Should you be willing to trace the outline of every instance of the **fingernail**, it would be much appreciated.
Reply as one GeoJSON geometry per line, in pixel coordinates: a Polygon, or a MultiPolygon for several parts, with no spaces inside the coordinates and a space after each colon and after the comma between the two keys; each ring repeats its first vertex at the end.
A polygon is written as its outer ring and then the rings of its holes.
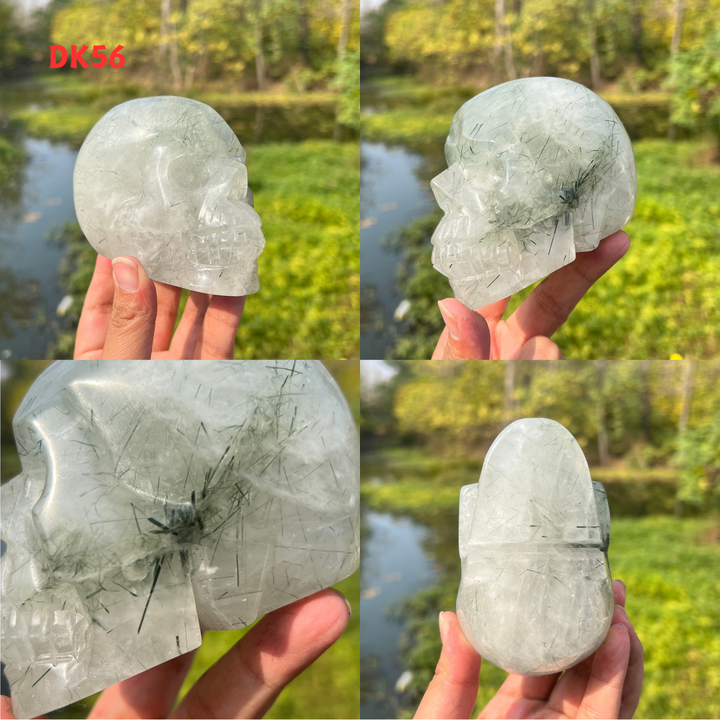
{"type": "Polygon", "coordinates": [[[352,607],[349,601],[345,595],[341,592],[335,589],[336,588],[330,588],[343,599],[348,609],[348,614],[350,618],[352,615],[352,607]]]}
{"type": "Polygon", "coordinates": [[[622,580],[616,579],[616,581],[620,583],[623,587],[626,591],[627,590],[627,586],[626,585],[622,580]]]}
{"type": "Polygon", "coordinates": [[[137,265],[127,258],[123,257],[119,257],[112,260],[113,274],[118,287],[125,292],[132,293],[136,292],[139,286],[139,278],[137,265]]]}
{"type": "Polygon", "coordinates": [[[625,617],[629,619],[627,613],[627,612],[623,606],[616,604],[615,607],[615,609],[619,609],[625,617]]]}
{"type": "Polygon", "coordinates": [[[439,629],[441,637],[441,641],[444,646],[445,643],[444,635],[445,633],[445,623],[446,623],[443,612],[440,612],[438,621],[439,625],[439,629]]]}
{"type": "Polygon", "coordinates": [[[440,310],[443,318],[448,329],[448,333],[451,338],[456,341],[460,339],[458,318],[447,309],[444,305],[444,301],[439,301],[438,304],[440,310]]]}

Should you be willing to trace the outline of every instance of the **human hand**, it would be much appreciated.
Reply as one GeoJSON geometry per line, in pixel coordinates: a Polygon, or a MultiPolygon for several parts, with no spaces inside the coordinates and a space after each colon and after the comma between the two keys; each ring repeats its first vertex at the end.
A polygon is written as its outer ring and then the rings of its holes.
{"type": "Polygon", "coordinates": [[[549,360],[564,359],[560,349],[549,337],[565,323],[574,308],[594,283],[626,254],[631,241],[625,232],[619,231],[604,239],[594,251],[578,253],[573,262],[555,271],[539,284],[506,321],[501,320],[510,298],[495,302],[473,312],[453,298],[440,301],[439,306],[446,324],[431,359],[530,359],[549,360]]]}
{"type": "MultiPolygon", "coordinates": [[[[604,642],[593,655],[563,673],[527,677],[511,674],[480,714],[479,718],[631,718],[637,707],[641,693],[644,670],[644,650],[625,610],[626,588],[622,582],[614,581],[615,608],[610,629],[604,642]]],[[[481,659],[462,633],[456,614],[444,611],[440,616],[440,629],[443,647],[436,671],[416,713],[415,718],[468,718],[476,703],[481,659]]]]}
{"type": "Polygon", "coordinates": [[[98,254],[94,273],[86,296],[77,331],[74,359],[229,359],[233,357],[235,339],[245,303],[245,296],[230,297],[190,292],[181,320],[173,336],[182,289],[149,279],[140,262],[132,257],[117,258],[113,261],[98,254]]]}
{"type": "MultiPolygon", "coordinates": [[[[338,592],[328,589],[267,614],[201,677],[173,711],[176,698],[191,664],[194,653],[187,653],[103,690],[88,718],[261,718],[269,709],[283,688],[313,662],[340,637],[350,617],[349,602],[338,592]]],[[[13,718],[10,699],[2,696],[0,718],[13,718]]]]}

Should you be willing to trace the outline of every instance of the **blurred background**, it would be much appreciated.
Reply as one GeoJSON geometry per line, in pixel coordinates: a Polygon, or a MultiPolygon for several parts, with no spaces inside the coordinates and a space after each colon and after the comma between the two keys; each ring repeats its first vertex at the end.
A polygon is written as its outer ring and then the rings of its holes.
{"type": "Polygon", "coordinates": [[[71,357],[76,326],[96,256],[76,224],[72,194],[72,173],[77,152],[88,131],[109,108],[135,97],[167,94],[187,96],[209,104],[223,116],[248,151],[249,179],[268,245],[259,260],[261,291],[248,299],[236,346],[238,356],[259,358],[358,357],[359,224],[359,6],[355,0],[0,0],[0,357],[34,358],[71,357]],[[91,61],[93,45],[106,45],[106,55],[122,44],[123,68],[79,69],[50,69],[50,45],[89,45],[84,58],[91,61]]]}
{"type": "MultiPolygon", "coordinates": [[[[360,623],[359,616],[360,572],[356,573],[334,586],[348,598],[353,609],[353,614],[343,635],[329,650],[284,689],[266,717],[271,718],[348,718],[359,717],[359,667],[360,623]]],[[[3,484],[22,472],[12,430],[12,419],[27,390],[41,372],[52,363],[44,361],[3,361],[0,365],[1,378],[0,397],[0,446],[1,452],[0,473],[3,484]]],[[[249,628],[238,631],[206,632],[202,646],[197,652],[188,676],[182,688],[181,698],[201,675],[239,640],[249,628]]],[[[359,389],[359,363],[355,361],[325,361],[325,365],[339,384],[358,424],[360,412],[359,389]]],[[[97,696],[48,714],[49,718],[86,718],[97,696]]]]}
{"type": "MultiPolygon", "coordinates": [[[[627,230],[633,242],[626,258],[595,285],[555,338],[568,358],[619,358],[718,357],[720,317],[720,92],[720,0],[363,0],[361,7],[361,254],[361,356],[368,358],[429,358],[443,325],[436,301],[453,296],[447,279],[432,268],[430,238],[441,216],[429,188],[429,180],[446,168],[443,147],[453,115],[466,100],[497,83],[529,76],[559,76],[583,83],[605,98],[620,116],[633,142],[639,177],[638,205],[627,230]]],[[[526,289],[511,302],[510,311],[531,291],[526,289]]]]}
{"type": "MultiPolygon", "coordinates": [[[[627,610],[646,651],[645,682],[637,718],[720,718],[720,368],[718,361],[476,362],[364,361],[361,365],[361,480],[363,531],[361,573],[361,717],[411,717],[434,672],[441,648],[438,624],[439,610],[454,610],[461,569],[458,553],[458,504],[460,487],[478,481],[485,453],[504,426],[522,417],[552,417],[573,433],[586,455],[593,480],[604,483],[612,517],[609,556],[612,575],[628,585],[627,610]]],[[[508,674],[485,662],[482,667],[476,713],[486,704],[508,674]]]]}

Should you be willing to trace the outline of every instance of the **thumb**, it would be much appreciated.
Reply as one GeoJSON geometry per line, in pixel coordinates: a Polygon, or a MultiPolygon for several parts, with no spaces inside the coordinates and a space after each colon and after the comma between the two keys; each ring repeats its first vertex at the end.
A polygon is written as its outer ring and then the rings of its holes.
{"type": "Polygon", "coordinates": [[[446,331],[444,331],[433,355],[433,359],[490,359],[491,337],[488,323],[482,315],[469,309],[456,299],[448,298],[438,303],[442,315],[446,325],[446,331]]]}
{"type": "Polygon", "coordinates": [[[112,261],[113,277],[115,288],[112,311],[101,359],[150,359],[151,355],[157,308],[157,298],[154,284],[148,277],[139,261],[133,257],[117,257],[112,261]]]}

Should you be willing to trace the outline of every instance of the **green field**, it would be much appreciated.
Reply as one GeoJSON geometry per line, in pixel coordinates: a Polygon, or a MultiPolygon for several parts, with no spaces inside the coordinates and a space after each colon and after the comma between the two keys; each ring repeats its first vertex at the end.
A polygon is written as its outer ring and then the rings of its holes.
{"type": "MultiPolygon", "coordinates": [[[[696,718],[720,717],[720,669],[720,535],[718,519],[714,517],[679,519],[664,515],[613,518],[611,531],[610,562],[614,578],[623,580],[628,588],[627,609],[646,651],[645,682],[637,717],[665,718],[680,717],[696,718]]],[[[413,674],[410,699],[416,704],[433,675],[441,647],[436,617],[440,610],[454,610],[460,572],[457,550],[457,486],[441,485],[433,494],[429,482],[403,480],[379,485],[363,485],[363,497],[369,509],[410,515],[429,527],[430,537],[424,549],[433,556],[440,571],[440,581],[409,599],[397,610],[398,617],[406,619],[403,657],[413,674]]],[[[483,707],[505,678],[507,674],[486,662],[483,666],[476,711],[483,707]]]]}

